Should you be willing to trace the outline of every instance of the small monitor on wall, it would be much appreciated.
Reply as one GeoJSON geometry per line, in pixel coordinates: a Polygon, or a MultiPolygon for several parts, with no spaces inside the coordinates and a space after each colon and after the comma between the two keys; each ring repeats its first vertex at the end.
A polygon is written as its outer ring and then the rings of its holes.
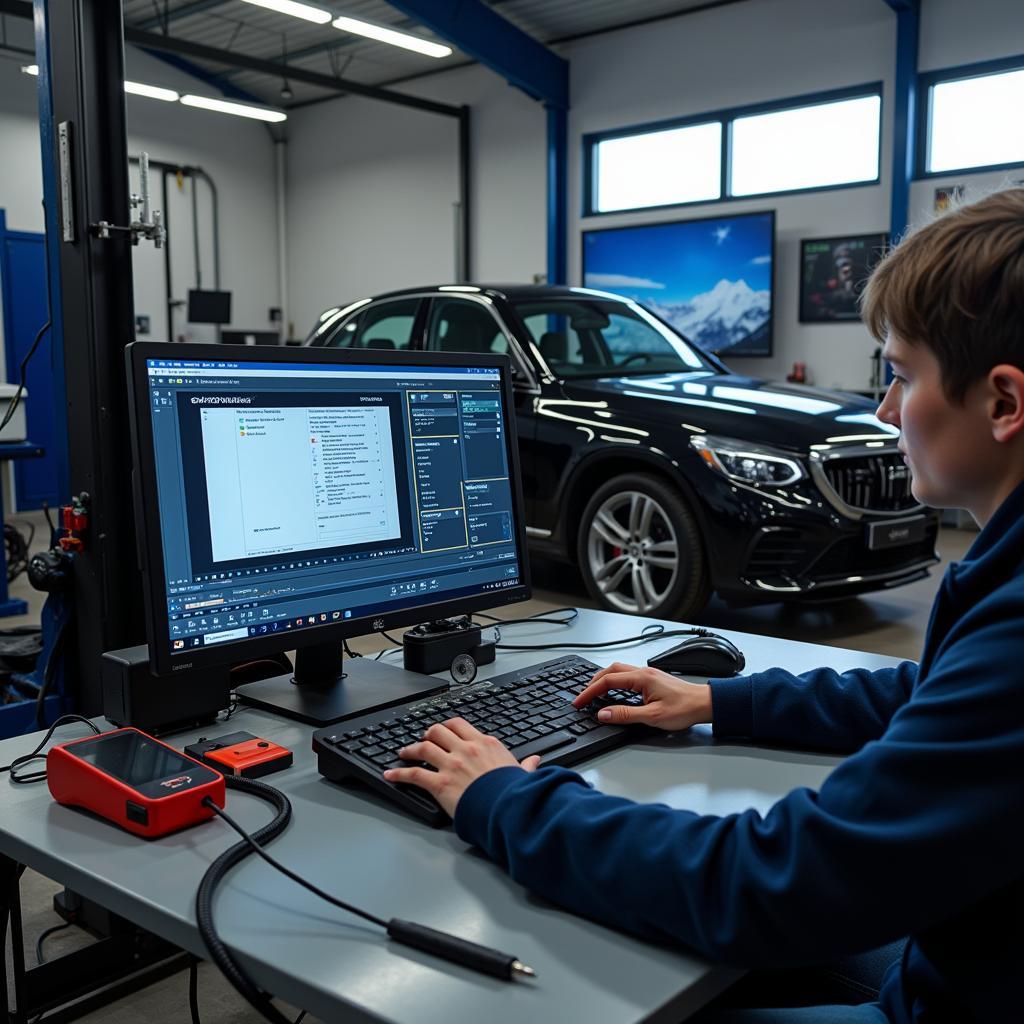
{"type": "Polygon", "coordinates": [[[187,319],[191,323],[226,324],[231,322],[231,293],[226,291],[193,290],[188,291],[187,319]]]}
{"type": "Polygon", "coordinates": [[[587,231],[583,233],[583,286],[619,293],[644,305],[702,350],[727,357],[772,355],[773,284],[775,211],[587,231]]]}
{"type": "Polygon", "coordinates": [[[884,233],[817,239],[805,239],[801,241],[800,323],[826,323],[860,321],[859,299],[871,271],[883,255],[888,242],[888,235],[884,233]]]}

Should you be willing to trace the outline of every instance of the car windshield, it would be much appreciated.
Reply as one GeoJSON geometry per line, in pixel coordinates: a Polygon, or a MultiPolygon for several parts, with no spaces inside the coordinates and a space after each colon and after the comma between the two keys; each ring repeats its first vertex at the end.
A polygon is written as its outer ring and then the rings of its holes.
{"type": "Polygon", "coordinates": [[[525,299],[513,303],[542,357],[554,373],[564,378],[615,376],[717,369],[671,330],[641,308],[615,300],[575,296],[571,298],[525,299]]]}

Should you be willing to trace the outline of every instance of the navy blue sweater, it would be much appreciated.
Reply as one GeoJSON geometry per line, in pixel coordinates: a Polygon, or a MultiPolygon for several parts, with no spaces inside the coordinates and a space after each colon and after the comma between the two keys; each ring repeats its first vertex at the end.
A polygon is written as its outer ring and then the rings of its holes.
{"type": "Polygon", "coordinates": [[[850,753],[818,790],[795,789],[763,816],[754,810],[723,817],[703,816],[661,805],[641,805],[597,792],[565,768],[497,769],[472,783],[458,804],[454,825],[461,838],[478,846],[524,885],[581,914],[650,939],[678,941],[713,961],[755,967],[813,964],[911,935],[903,960],[889,972],[880,999],[892,1022],[985,1022],[1024,1020],[1024,665],[1024,483],[1003,504],[960,563],[949,566],[933,608],[921,661],[873,672],[820,669],[797,677],[780,669],[712,683],[715,734],[850,753]]]}

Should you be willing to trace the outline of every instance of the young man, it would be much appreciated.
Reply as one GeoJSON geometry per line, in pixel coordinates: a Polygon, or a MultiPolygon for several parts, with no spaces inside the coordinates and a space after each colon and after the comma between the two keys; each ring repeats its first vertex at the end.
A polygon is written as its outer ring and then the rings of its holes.
{"type": "Polygon", "coordinates": [[[736,1012],[723,1021],[1006,1023],[1022,1019],[1021,969],[1024,964],[1024,189],[1013,188],[952,212],[907,237],[874,271],[863,300],[866,323],[881,341],[895,376],[877,415],[897,428],[917,499],[935,507],[966,507],[983,529],[963,561],[949,566],[935,602],[920,662],[874,672],[818,670],[796,677],[780,669],[696,686],[651,669],[615,664],[600,672],[575,702],[581,706],[608,689],[630,687],[645,695],[643,708],[602,710],[608,721],[645,722],[673,732],[710,721],[716,734],[850,753],[817,791],[793,791],[763,816],[753,811],[721,818],[632,802],[595,792],[570,770],[539,767],[536,757],[518,765],[504,747],[458,718],[432,728],[402,755],[436,765],[437,773],[409,767],[388,774],[428,789],[454,817],[456,830],[530,888],[573,910],[644,937],[677,940],[710,959],[750,967],[803,966],[911,936],[902,958],[888,973],[877,1004],[736,1012]]]}

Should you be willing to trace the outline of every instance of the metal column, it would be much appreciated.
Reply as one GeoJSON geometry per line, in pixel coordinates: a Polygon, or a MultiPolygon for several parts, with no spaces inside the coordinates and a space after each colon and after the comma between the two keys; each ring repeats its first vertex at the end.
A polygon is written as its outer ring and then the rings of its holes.
{"type": "Polygon", "coordinates": [[[64,371],[67,394],[70,493],[89,493],[90,524],[84,552],[77,558],[74,576],[76,635],[69,679],[81,713],[94,714],[101,708],[100,661],[102,651],[144,642],[141,590],[137,565],[132,506],[131,469],[124,348],[134,335],[131,245],[125,233],[101,241],[90,233],[90,225],[103,220],[122,226],[130,223],[128,163],[125,120],[122,18],[120,3],[94,3],[87,0],[34,0],[40,88],[49,90],[49,106],[41,104],[41,129],[44,157],[44,194],[48,215],[47,256],[60,267],[53,281],[53,304],[62,314],[64,371]]]}
{"type": "Polygon", "coordinates": [[[918,0],[885,0],[895,12],[897,21],[896,62],[894,97],[892,173],[890,220],[890,237],[894,243],[905,233],[909,223],[909,197],[914,170],[917,106],[917,68],[920,12],[918,0]]]}

